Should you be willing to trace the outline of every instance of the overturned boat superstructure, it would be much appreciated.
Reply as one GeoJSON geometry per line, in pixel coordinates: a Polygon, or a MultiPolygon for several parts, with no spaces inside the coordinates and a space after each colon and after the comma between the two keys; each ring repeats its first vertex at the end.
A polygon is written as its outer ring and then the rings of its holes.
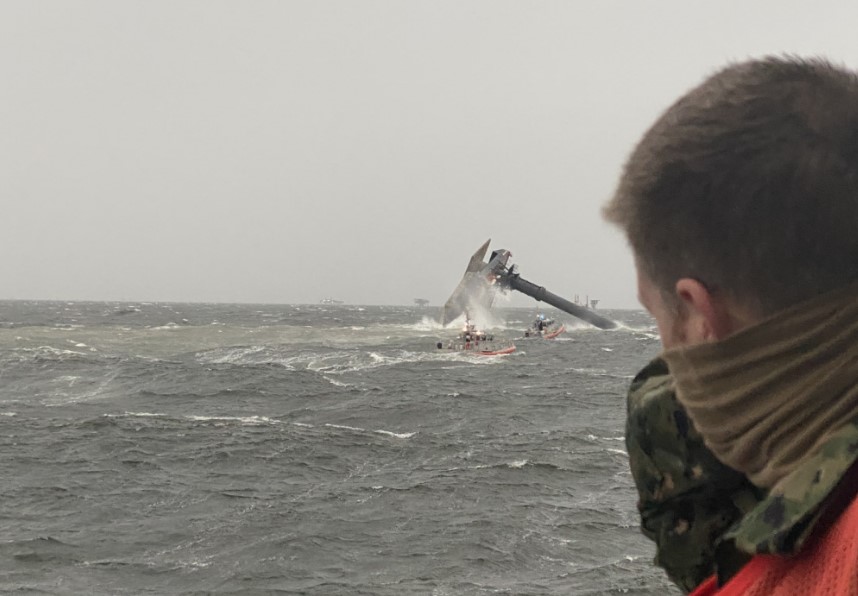
{"type": "Polygon", "coordinates": [[[569,301],[521,277],[516,270],[515,265],[506,266],[512,254],[506,249],[493,250],[488,262],[484,261],[490,242],[490,238],[472,256],[461,281],[445,304],[442,315],[442,324],[446,325],[470,310],[489,309],[497,291],[514,290],[551,305],[600,329],[612,329],[618,327],[615,322],[600,315],[585,307],[569,301]]]}
{"type": "MultiPolygon", "coordinates": [[[[484,263],[484,259],[491,240],[487,240],[471,257],[461,281],[443,307],[441,323],[446,326],[464,314],[487,311],[491,306],[497,290],[496,283],[498,278],[492,271],[499,263],[484,263]]],[[[500,266],[505,266],[505,260],[500,266]]]]}

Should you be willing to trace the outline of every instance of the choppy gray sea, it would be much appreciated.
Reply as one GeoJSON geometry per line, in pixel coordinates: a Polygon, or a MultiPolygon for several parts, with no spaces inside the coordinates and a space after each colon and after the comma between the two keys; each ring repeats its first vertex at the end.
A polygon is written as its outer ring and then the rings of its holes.
{"type": "MultiPolygon", "coordinates": [[[[634,372],[660,349],[652,320],[642,311],[602,311],[623,323],[619,330],[599,331],[551,310],[571,328],[556,340],[518,339],[512,356],[484,357],[437,351],[434,344],[456,333],[435,323],[438,310],[413,307],[124,303],[0,302],[0,592],[26,594],[377,594],[381,595],[584,594],[672,594],[667,578],[651,564],[653,549],[639,531],[634,492],[623,441],[625,390],[634,372]]],[[[491,330],[498,336],[521,338],[536,309],[499,309],[491,330]]]]}

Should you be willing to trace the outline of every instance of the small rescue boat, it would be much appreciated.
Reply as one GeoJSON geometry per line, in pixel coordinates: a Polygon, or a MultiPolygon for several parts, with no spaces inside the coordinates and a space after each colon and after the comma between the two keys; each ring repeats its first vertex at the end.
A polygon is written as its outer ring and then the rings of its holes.
{"type": "Polygon", "coordinates": [[[533,325],[524,332],[525,338],[536,337],[540,337],[546,339],[551,339],[555,338],[567,330],[564,324],[557,324],[552,319],[548,319],[543,315],[539,314],[533,325]]]}
{"type": "Polygon", "coordinates": [[[466,353],[483,356],[490,356],[510,354],[516,351],[516,347],[511,341],[503,339],[496,339],[493,335],[477,330],[475,325],[467,321],[464,328],[454,339],[446,343],[439,341],[436,345],[437,350],[446,350],[466,353]]]}

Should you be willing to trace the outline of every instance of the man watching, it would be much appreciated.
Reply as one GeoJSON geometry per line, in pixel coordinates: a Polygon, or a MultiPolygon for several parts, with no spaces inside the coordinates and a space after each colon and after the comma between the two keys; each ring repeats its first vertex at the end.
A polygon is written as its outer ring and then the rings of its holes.
{"type": "Polygon", "coordinates": [[[858,75],[819,59],[767,58],[728,66],[678,100],[645,134],[628,160],[614,197],[605,208],[605,216],[624,230],[635,257],[640,301],[656,319],[679,404],[716,460],[748,479],[758,498],[729,529],[711,539],[715,573],[695,594],[783,593],[858,594],[858,449],[858,75]],[[735,552],[751,559],[737,570],[735,552]]]}

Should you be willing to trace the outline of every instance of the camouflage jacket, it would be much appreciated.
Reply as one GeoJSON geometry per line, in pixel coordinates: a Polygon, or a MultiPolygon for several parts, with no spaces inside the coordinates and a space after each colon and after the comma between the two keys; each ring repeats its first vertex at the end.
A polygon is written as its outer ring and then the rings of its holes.
{"type": "Polygon", "coordinates": [[[789,555],[799,552],[816,529],[831,524],[849,504],[858,492],[858,420],[852,420],[831,437],[805,461],[773,487],[766,498],[750,511],[733,527],[724,534],[722,541],[730,541],[741,551],[754,554],[759,553],[789,555]]]}
{"type": "Polygon", "coordinates": [[[632,473],[638,490],[642,532],[656,543],[655,563],[664,568],[670,579],[688,592],[711,574],[717,573],[722,582],[730,577],[755,553],[792,554],[799,550],[820,522],[825,523],[828,515],[836,515],[855,493],[855,487],[846,486],[856,478],[854,473],[847,474],[858,455],[858,420],[844,427],[807,461],[785,478],[768,494],[752,485],[743,475],[721,463],[705,446],[701,437],[676,399],[672,379],[664,362],[656,358],[635,377],[629,390],[626,441],[632,473]],[[835,498],[841,492],[847,500],[835,498]]]}
{"type": "MultiPolygon", "coordinates": [[[[632,380],[628,396],[628,409],[626,427],[626,442],[632,474],[639,493],[639,506],[642,532],[656,543],[655,564],[665,569],[669,578],[685,591],[689,591],[715,572],[715,555],[721,536],[745,514],[758,504],[763,495],[738,472],[722,464],[709,450],[676,398],[672,379],[663,360],[655,359],[632,380]]],[[[721,558],[736,557],[740,567],[746,558],[722,548],[721,558]]]]}

